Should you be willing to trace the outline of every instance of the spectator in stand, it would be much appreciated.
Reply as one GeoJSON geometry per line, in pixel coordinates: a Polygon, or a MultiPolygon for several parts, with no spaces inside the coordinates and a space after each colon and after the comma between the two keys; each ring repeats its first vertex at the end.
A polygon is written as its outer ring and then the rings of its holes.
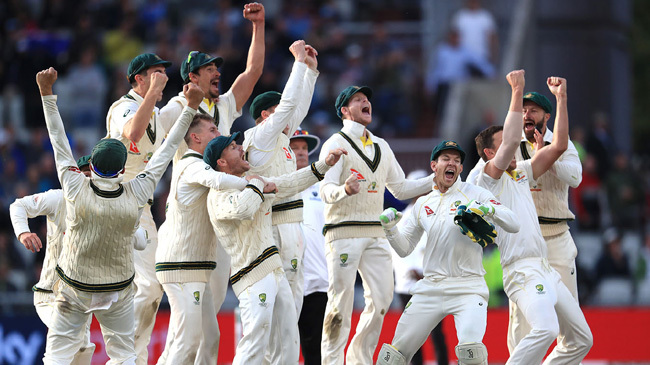
{"type": "Polygon", "coordinates": [[[603,204],[604,197],[601,180],[598,175],[598,163],[595,157],[591,154],[587,154],[583,163],[582,183],[570,193],[572,200],[572,206],[575,207],[576,219],[580,229],[589,230],[599,230],[602,218],[604,203],[603,204]]]}
{"type": "Polygon", "coordinates": [[[627,154],[623,152],[618,152],[614,158],[614,169],[610,171],[605,181],[605,186],[612,223],[615,226],[624,229],[640,229],[644,211],[644,194],[641,183],[642,180],[634,167],[629,164],[629,158],[627,154]]]}
{"type": "Polygon", "coordinates": [[[496,31],[496,23],[492,14],[487,10],[481,7],[481,0],[467,0],[464,7],[459,10],[454,16],[452,20],[452,24],[459,32],[461,45],[469,50],[484,61],[495,65],[498,57],[498,39],[496,31]]]}
{"type": "Polygon", "coordinates": [[[605,279],[610,278],[615,278],[632,279],[632,276],[628,258],[622,248],[622,237],[620,231],[616,228],[610,227],[603,234],[603,238],[605,246],[597,262],[595,269],[596,283],[600,282],[605,279]]]}

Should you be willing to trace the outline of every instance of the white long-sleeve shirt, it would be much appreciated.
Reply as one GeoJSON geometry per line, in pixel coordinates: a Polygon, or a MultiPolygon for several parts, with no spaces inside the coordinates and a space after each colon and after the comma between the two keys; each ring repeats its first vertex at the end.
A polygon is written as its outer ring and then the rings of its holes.
{"type": "Polygon", "coordinates": [[[319,184],[314,184],[302,192],[301,196],[304,203],[303,214],[304,219],[301,225],[304,235],[304,248],[305,248],[303,261],[304,275],[304,295],[306,296],[315,292],[327,292],[328,286],[328,273],[324,247],[325,243],[322,231],[324,224],[324,204],[320,198],[319,193],[319,184]]]}
{"type": "Polygon", "coordinates": [[[441,193],[435,186],[432,192],[417,200],[411,212],[405,216],[394,228],[386,232],[386,236],[394,250],[402,257],[409,255],[416,247],[423,233],[427,232],[427,240],[424,258],[424,276],[433,280],[454,277],[483,276],[485,272],[482,263],[482,248],[461,233],[460,229],[454,222],[454,217],[458,206],[467,204],[472,200],[492,203],[495,209],[492,221],[509,232],[516,232],[520,228],[517,218],[513,212],[496,200],[493,194],[486,190],[477,186],[463,182],[458,179],[445,193],[441,193]]]}

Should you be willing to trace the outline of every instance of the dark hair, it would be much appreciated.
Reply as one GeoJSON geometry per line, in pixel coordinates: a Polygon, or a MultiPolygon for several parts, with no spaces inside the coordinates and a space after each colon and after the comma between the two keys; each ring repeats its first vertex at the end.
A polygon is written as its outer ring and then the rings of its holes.
{"type": "Polygon", "coordinates": [[[189,145],[190,139],[190,135],[196,131],[201,121],[207,121],[211,123],[214,123],[215,121],[213,117],[207,114],[203,113],[196,113],[193,118],[192,121],[189,126],[184,138],[185,142],[189,145]]]}
{"type": "Polygon", "coordinates": [[[487,161],[487,157],[484,151],[485,148],[494,148],[494,140],[493,138],[494,134],[503,130],[503,126],[490,126],[479,133],[475,138],[476,148],[479,155],[483,160],[483,161],[487,161]]]}

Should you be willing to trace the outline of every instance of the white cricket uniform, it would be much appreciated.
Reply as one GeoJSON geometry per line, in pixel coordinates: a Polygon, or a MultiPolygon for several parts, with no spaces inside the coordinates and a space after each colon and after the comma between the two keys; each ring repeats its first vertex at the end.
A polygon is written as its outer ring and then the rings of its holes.
{"type": "MultiPolygon", "coordinates": [[[[66,212],[65,201],[62,189],[55,189],[32,195],[17,199],[10,206],[10,215],[16,238],[22,233],[31,232],[28,225],[28,218],[34,218],[40,216],[47,216],[47,239],[45,247],[45,255],[41,270],[39,282],[32,287],[34,294],[34,305],[37,313],[42,322],[49,328],[51,326],[54,308],[55,296],[52,290],[53,285],[58,278],[55,272],[56,262],[62,248],[62,241],[65,230],[65,220],[66,212]]],[[[86,330],[82,334],[82,346],[74,356],[72,364],[79,365],[90,364],[92,355],[95,349],[95,344],[90,341],[90,328],[91,318],[88,319],[86,330]]]]}
{"type": "Polygon", "coordinates": [[[122,183],[122,176],[106,179],[93,175],[90,179],[85,177],[76,166],[56,104],[56,95],[42,96],[47,127],[54,150],[55,161],[66,201],[66,230],[61,254],[58,259],[56,270],[59,277],[53,288],[56,298],[55,312],[48,333],[44,364],[68,364],[82,344],[80,331],[92,313],[101,324],[107,353],[111,363],[135,364],[134,331],[133,281],[135,275],[133,245],[133,235],[137,228],[140,217],[159,180],[164,172],[196,111],[186,108],[160,150],[154,153],[145,169],[132,180],[122,183]]]}
{"type": "Polygon", "coordinates": [[[239,299],[243,331],[243,337],[239,342],[233,364],[262,364],[266,350],[271,346],[272,364],[297,364],[299,357],[299,339],[295,304],[287,281],[282,269],[282,264],[277,247],[274,244],[271,231],[272,222],[271,211],[274,200],[288,197],[314,184],[329,167],[323,162],[319,161],[308,167],[280,177],[266,178],[266,181],[276,183],[278,194],[262,194],[264,183],[258,179],[252,179],[243,191],[233,190],[211,190],[208,197],[208,210],[212,225],[218,238],[231,257],[232,274],[230,280],[233,290],[239,299]]]}
{"type": "MultiPolygon", "coordinates": [[[[422,274],[423,268],[423,263],[427,238],[426,232],[424,232],[422,237],[418,242],[412,253],[404,257],[399,256],[396,251],[392,248],[392,256],[393,270],[395,277],[395,285],[394,289],[395,293],[409,295],[410,289],[418,280],[412,276],[410,272],[414,270],[422,274]]],[[[404,216],[411,214],[415,202],[411,202],[403,211],[404,216]]]]}
{"type": "Polygon", "coordinates": [[[304,248],[305,246],[303,263],[304,269],[304,296],[317,292],[321,292],[326,293],[328,288],[327,267],[327,263],[325,257],[324,241],[322,230],[324,223],[324,204],[319,195],[319,183],[311,186],[302,192],[301,196],[304,203],[303,212],[303,221],[302,225],[305,241],[304,248]]]}
{"type": "Polygon", "coordinates": [[[165,349],[157,364],[204,363],[216,363],[220,336],[210,287],[208,281],[217,263],[217,241],[209,219],[206,202],[209,189],[243,189],[247,183],[245,179],[215,171],[203,161],[203,156],[196,151],[189,149],[183,157],[174,165],[173,170],[170,193],[167,201],[166,220],[160,228],[159,246],[156,252],[156,275],[168,296],[171,309],[170,324],[165,349]]]}
{"type": "Polygon", "coordinates": [[[563,348],[556,346],[546,360],[544,364],[577,364],[586,356],[594,340],[578,303],[560,279],[560,275],[548,264],[546,244],[542,235],[529,184],[534,184],[531,164],[529,160],[517,163],[517,169],[511,174],[504,172],[500,179],[495,180],[481,170],[477,176],[478,185],[487,188],[505,205],[510,207],[517,215],[523,229],[515,234],[504,234],[500,232],[496,240],[501,253],[501,264],[503,268],[504,289],[510,300],[517,305],[532,328],[513,350],[507,364],[537,364],[541,362],[548,349],[560,332],[564,335],[567,347],[563,348]]]}
{"type": "MultiPolygon", "coordinates": [[[[135,252],[134,259],[136,274],[134,281],[136,291],[134,299],[135,311],[135,344],[138,357],[138,364],[147,364],[148,354],[147,348],[155,322],[156,313],[163,294],[162,287],[155,275],[155,254],[158,244],[157,229],[150,210],[153,200],[153,193],[144,209],[140,221],[140,226],[146,230],[150,242],[144,250],[135,252]]],[[[132,119],[144,100],[132,88],[127,94],[113,103],[108,112],[106,120],[107,137],[118,139],[126,146],[128,154],[123,177],[125,181],[129,181],[144,169],[154,153],[160,146],[163,140],[180,114],[172,118],[171,115],[161,116],[158,108],[154,107],[150,120],[145,133],[137,143],[126,138],[123,134],[124,127],[128,121],[132,119]]]]}
{"type": "MultiPolygon", "coordinates": [[[[289,138],[299,126],[308,112],[314,90],[316,79],[320,73],[309,68],[305,63],[296,61],[293,65],[291,73],[282,94],[281,99],[273,114],[259,124],[247,130],[244,135],[243,147],[247,154],[247,158],[252,168],[246,173],[271,177],[284,175],[296,170],[295,154],[290,147],[289,138]],[[289,129],[287,133],[282,133],[288,125],[289,129]]],[[[299,317],[303,301],[304,281],[303,264],[304,248],[303,235],[300,226],[303,216],[303,203],[299,194],[276,201],[272,210],[274,239],[280,251],[280,255],[283,261],[283,268],[292,291],[296,306],[296,311],[299,317]]]]}
{"type": "Polygon", "coordinates": [[[431,176],[416,180],[407,180],[403,171],[386,141],[368,132],[371,142],[364,145],[361,139],[366,127],[350,120],[343,120],[343,129],[328,139],[321,148],[321,159],[329,150],[341,147],[349,151],[325,176],[320,188],[321,197],[325,203],[325,237],[329,279],[328,298],[321,350],[323,364],[362,364],[371,364],[385,315],[393,299],[393,281],[392,266],[390,249],[379,220],[383,207],[383,197],[386,186],[399,199],[408,199],[427,193],[431,190],[431,176]],[[344,353],[350,330],[357,270],[362,276],[366,303],[346,357],[344,353]],[[345,181],[353,172],[362,187],[358,194],[348,196],[345,191],[345,181]]]}
{"type": "Polygon", "coordinates": [[[392,344],[409,362],[413,356],[424,343],[434,327],[446,316],[450,314],[454,316],[459,343],[481,343],[485,332],[489,291],[484,279],[485,271],[482,264],[482,249],[479,245],[463,235],[454,221],[458,205],[468,205],[471,200],[491,203],[495,209],[493,220],[497,225],[505,227],[509,231],[519,231],[519,225],[515,214],[496,200],[491,192],[458,179],[444,194],[440,192],[435,184],[432,192],[416,201],[411,211],[407,213],[397,226],[386,232],[386,237],[399,256],[404,257],[412,253],[416,248],[423,234],[427,234],[423,265],[424,279],[418,281],[410,290],[411,298],[398,322],[392,344]]]}
{"type": "MultiPolygon", "coordinates": [[[[236,100],[231,88],[226,93],[219,95],[219,100],[215,103],[206,98],[201,103],[198,108],[198,112],[212,116],[221,135],[230,135],[230,130],[235,120],[242,115],[242,111],[236,109],[236,100]]],[[[215,313],[218,313],[225,299],[227,293],[228,281],[230,274],[230,258],[219,242],[217,240],[217,251],[216,268],[212,270],[211,277],[207,284],[210,286],[215,313]]],[[[179,94],[171,99],[160,111],[161,116],[165,119],[171,119],[175,120],[180,114],[183,108],[188,104],[183,92],[179,92],[179,94]]],[[[182,141],[174,157],[174,165],[183,157],[188,149],[186,142],[182,141]]],[[[199,352],[199,357],[204,356],[203,345],[199,352]]],[[[168,330],[173,331],[173,327],[168,330]]],[[[217,334],[217,339],[221,335],[217,334]]],[[[164,352],[162,358],[164,361],[164,352]]]]}
{"type": "MultiPolygon", "coordinates": [[[[545,174],[539,177],[530,188],[537,212],[541,230],[547,246],[549,264],[560,274],[562,281],[567,287],[577,301],[578,300],[577,281],[575,259],[577,255],[577,248],[571,236],[567,222],[575,218],[568,206],[568,191],[569,187],[577,188],[582,180],[582,165],[575,147],[570,140],[567,149],[545,174]]],[[[530,331],[530,327],[514,303],[510,301],[510,319],[508,333],[508,348],[512,351],[518,342],[530,331]]],[[[532,143],[528,142],[524,135],[515,156],[518,161],[529,160],[536,152],[532,143]]],[[[543,138],[546,144],[551,143],[553,136],[551,130],[547,128],[543,138]]],[[[561,335],[558,339],[560,347],[567,347],[561,335]]]]}

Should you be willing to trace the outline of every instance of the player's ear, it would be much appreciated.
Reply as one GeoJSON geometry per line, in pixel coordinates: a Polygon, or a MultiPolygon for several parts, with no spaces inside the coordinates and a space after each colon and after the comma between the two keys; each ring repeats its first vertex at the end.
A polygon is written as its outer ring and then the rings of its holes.
{"type": "Polygon", "coordinates": [[[341,113],[344,118],[349,114],[349,108],[345,106],[343,107],[341,107],[341,113]]]}
{"type": "Polygon", "coordinates": [[[432,160],[430,163],[431,168],[434,173],[435,171],[435,167],[437,163],[437,161],[436,160],[432,160]]]}

